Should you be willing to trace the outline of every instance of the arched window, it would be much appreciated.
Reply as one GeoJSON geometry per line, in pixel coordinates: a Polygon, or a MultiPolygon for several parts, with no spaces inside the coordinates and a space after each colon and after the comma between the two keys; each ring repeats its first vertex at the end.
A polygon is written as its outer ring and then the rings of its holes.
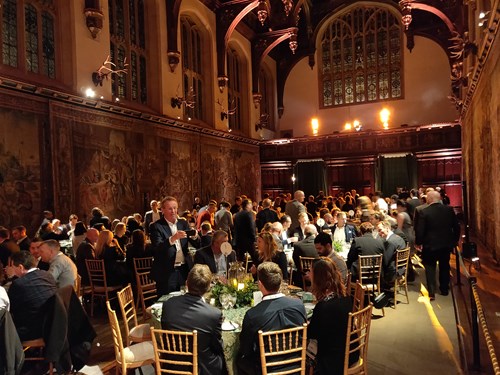
{"type": "Polygon", "coordinates": [[[147,87],[147,59],[145,25],[144,0],[109,0],[109,10],[111,41],[110,46],[111,61],[116,65],[116,69],[123,69],[127,63],[127,74],[112,74],[112,93],[114,97],[126,99],[143,104],[146,104],[148,100],[147,87]]]}
{"type": "Polygon", "coordinates": [[[183,74],[183,94],[184,98],[193,98],[195,102],[194,107],[184,107],[185,116],[199,120],[206,121],[206,112],[204,100],[205,80],[205,75],[204,68],[206,63],[203,59],[204,54],[201,31],[195,22],[190,18],[184,15],[181,19],[182,60],[183,74]]]}
{"type": "Polygon", "coordinates": [[[54,18],[55,9],[52,1],[3,0],[0,8],[1,26],[0,32],[1,36],[2,64],[27,72],[43,75],[52,79],[56,79],[56,63],[55,52],[56,48],[54,18]]]}
{"type": "Polygon", "coordinates": [[[264,68],[260,70],[259,79],[259,91],[262,96],[260,104],[260,121],[263,126],[270,130],[275,130],[274,117],[274,95],[273,82],[270,74],[264,68]]]}
{"type": "Polygon", "coordinates": [[[233,48],[229,48],[227,55],[227,64],[228,86],[228,106],[227,110],[231,110],[236,107],[236,112],[232,115],[228,115],[229,129],[242,131],[242,108],[241,106],[243,102],[242,98],[243,94],[242,86],[243,82],[242,77],[241,65],[238,54],[233,48]]]}
{"type": "Polygon", "coordinates": [[[370,6],[360,6],[336,17],[329,22],[321,37],[321,47],[320,52],[321,62],[319,68],[320,94],[322,107],[329,107],[402,98],[402,74],[403,70],[402,51],[402,33],[399,17],[386,8],[370,6]]]}

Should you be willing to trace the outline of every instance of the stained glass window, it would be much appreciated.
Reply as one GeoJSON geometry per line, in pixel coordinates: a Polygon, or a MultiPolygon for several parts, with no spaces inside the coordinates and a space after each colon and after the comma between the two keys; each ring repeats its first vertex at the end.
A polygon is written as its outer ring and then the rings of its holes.
{"type": "Polygon", "coordinates": [[[241,84],[242,86],[242,81],[239,57],[236,51],[230,48],[227,54],[227,63],[228,85],[228,101],[227,110],[236,110],[234,114],[228,116],[229,126],[231,130],[242,130],[242,117],[241,113],[242,95],[241,84]]]}
{"type": "Polygon", "coordinates": [[[260,104],[260,113],[261,117],[260,120],[267,129],[275,130],[274,121],[274,94],[273,81],[270,74],[265,69],[261,69],[259,77],[259,91],[262,96],[260,104]]]}
{"type": "Polygon", "coordinates": [[[109,0],[109,14],[111,38],[110,49],[110,53],[111,61],[116,65],[115,69],[126,69],[126,73],[112,74],[112,92],[113,96],[137,102],[143,104],[147,104],[147,85],[146,81],[147,69],[147,55],[144,16],[144,1],[140,0],[109,0]]]}
{"type": "Polygon", "coordinates": [[[50,78],[56,78],[56,69],[55,20],[54,16],[55,12],[53,2],[48,0],[43,2],[26,0],[4,0],[0,2],[1,35],[2,64],[20,69],[23,73],[27,72],[44,75],[50,78]]]}
{"type": "Polygon", "coordinates": [[[328,107],[349,104],[363,103],[381,100],[390,100],[402,97],[402,32],[399,17],[387,9],[369,6],[360,6],[336,17],[330,21],[321,37],[321,66],[319,72],[320,86],[322,90],[321,103],[323,107],[328,107]]]}
{"type": "Polygon", "coordinates": [[[184,111],[185,116],[191,118],[206,121],[206,113],[205,104],[203,101],[203,90],[205,89],[204,78],[205,73],[203,70],[203,59],[202,61],[203,51],[202,36],[198,26],[191,18],[182,16],[181,21],[182,59],[183,75],[183,90],[182,95],[189,100],[195,100],[193,108],[185,106],[184,111]]]}

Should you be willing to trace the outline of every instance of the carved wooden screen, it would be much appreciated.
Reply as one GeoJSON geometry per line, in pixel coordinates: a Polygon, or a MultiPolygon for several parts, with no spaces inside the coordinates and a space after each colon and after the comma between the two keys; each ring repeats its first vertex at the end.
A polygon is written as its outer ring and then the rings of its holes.
{"type": "Polygon", "coordinates": [[[402,51],[402,35],[399,17],[383,7],[361,6],[353,9],[332,19],[327,26],[321,37],[319,76],[322,107],[331,107],[402,98],[402,74],[403,70],[402,51]]]}
{"type": "Polygon", "coordinates": [[[112,93],[114,97],[126,99],[143,104],[146,104],[148,100],[147,89],[147,57],[145,27],[144,0],[109,0],[109,12],[111,41],[110,46],[111,60],[116,65],[116,69],[123,69],[128,63],[127,74],[112,74],[112,93]]]}

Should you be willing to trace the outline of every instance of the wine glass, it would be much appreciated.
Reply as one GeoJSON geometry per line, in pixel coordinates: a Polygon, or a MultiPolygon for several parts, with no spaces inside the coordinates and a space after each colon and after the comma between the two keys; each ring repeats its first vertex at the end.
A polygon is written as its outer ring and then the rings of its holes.
{"type": "Polygon", "coordinates": [[[230,294],[226,293],[219,295],[219,300],[223,309],[226,310],[229,308],[230,300],[229,302],[230,296],[230,294]]]}
{"type": "Polygon", "coordinates": [[[228,294],[228,308],[233,308],[235,305],[237,300],[237,296],[234,294],[228,294]]]}

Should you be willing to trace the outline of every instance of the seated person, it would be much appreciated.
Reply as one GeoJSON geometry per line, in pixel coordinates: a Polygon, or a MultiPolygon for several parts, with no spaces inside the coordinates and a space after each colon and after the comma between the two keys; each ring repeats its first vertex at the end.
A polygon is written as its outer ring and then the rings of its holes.
{"type": "Polygon", "coordinates": [[[135,229],[132,233],[131,239],[131,243],[126,246],[126,263],[128,271],[129,276],[133,285],[136,282],[135,277],[134,258],[141,258],[152,257],[152,248],[151,244],[146,242],[146,236],[143,230],[139,229],[135,229]]]}
{"type": "Polygon", "coordinates": [[[360,225],[361,236],[354,239],[350,248],[347,259],[347,265],[349,268],[352,275],[352,280],[358,280],[359,276],[358,267],[358,258],[360,254],[362,256],[384,254],[384,245],[383,241],[380,237],[374,238],[372,233],[375,229],[370,222],[365,222],[360,225]]]}
{"type": "Polygon", "coordinates": [[[271,233],[267,232],[260,232],[257,238],[257,256],[254,256],[252,260],[254,263],[250,270],[254,277],[257,273],[257,267],[260,263],[265,262],[273,262],[277,264],[280,268],[282,272],[282,276],[284,280],[288,280],[288,261],[286,255],[283,251],[279,251],[276,243],[271,233]]]}
{"type": "Polygon", "coordinates": [[[406,248],[406,242],[399,236],[393,233],[390,222],[388,220],[384,220],[377,225],[378,235],[384,240],[383,269],[383,281],[381,287],[385,289],[390,288],[396,277],[396,267],[395,263],[397,250],[401,250],[406,248]]]}
{"type": "Polygon", "coordinates": [[[2,285],[4,281],[4,269],[0,264],[0,309],[10,310],[10,301],[7,293],[5,289],[2,285]]]}
{"type": "Polygon", "coordinates": [[[261,369],[258,339],[258,331],[261,330],[267,332],[300,326],[307,321],[305,308],[301,300],[286,297],[279,292],[282,280],[282,273],[279,266],[272,262],[264,262],[258,266],[258,286],[263,295],[262,303],[261,302],[247,311],[244,318],[240,335],[240,346],[236,361],[238,368],[238,374],[243,375],[261,374],[261,369]]]}
{"type": "MultiPolygon", "coordinates": [[[[312,291],[318,301],[313,312],[308,329],[308,339],[317,339],[317,347],[316,364],[314,374],[324,375],[335,374],[342,374],[344,367],[345,349],[348,321],[348,316],[352,309],[351,297],[347,293],[346,288],[334,262],[329,257],[322,257],[313,264],[311,275],[312,283],[312,291]]],[[[355,362],[359,353],[348,360],[351,364],[355,362]]]]}
{"type": "Polygon", "coordinates": [[[55,240],[47,240],[42,242],[39,248],[41,259],[45,262],[50,264],[48,272],[54,277],[58,288],[61,288],[68,285],[74,285],[77,275],[77,268],[73,261],[67,256],[61,252],[59,242],[55,240]]]}
{"type": "Polygon", "coordinates": [[[40,270],[35,267],[36,261],[30,253],[22,251],[17,253],[12,256],[12,269],[14,273],[18,278],[13,281],[9,289],[8,293],[10,301],[10,310],[15,325],[21,341],[36,339],[42,337],[42,323],[44,316],[44,306],[48,299],[54,295],[57,289],[55,279],[49,272],[40,270]]]}
{"type": "Polygon", "coordinates": [[[40,245],[41,245],[43,241],[39,237],[35,237],[30,244],[30,247],[29,251],[33,256],[35,259],[36,263],[35,267],[40,269],[41,270],[48,271],[50,266],[50,264],[42,260],[40,254],[40,245]]]}
{"type": "Polygon", "coordinates": [[[236,254],[234,250],[227,256],[224,256],[221,251],[221,246],[224,242],[228,242],[228,236],[226,232],[218,229],[213,235],[212,244],[198,250],[195,254],[194,260],[195,264],[205,264],[209,266],[211,273],[226,276],[229,269],[229,264],[236,261],[236,254]]]}
{"type": "Polygon", "coordinates": [[[212,241],[212,239],[213,233],[211,224],[208,222],[203,222],[200,227],[200,248],[202,248],[210,245],[212,241]]]}
{"type": "Polygon", "coordinates": [[[184,331],[198,330],[198,374],[203,375],[216,375],[224,373],[224,368],[225,364],[223,354],[222,338],[221,334],[222,314],[220,310],[206,303],[202,297],[208,290],[211,284],[212,274],[207,265],[196,264],[189,273],[187,279],[187,284],[188,292],[183,295],[171,298],[163,303],[161,322],[162,329],[184,331]]]}
{"type": "Polygon", "coordinates": [[[92,260],[96,259],[95,250],[95,245],[97,241],[99,234],[98,230],[94,228],[89,228],[86,232],[85,238],[80,244],[76,250],[76,264],[78,272],[82,279],[81,281],[82,285],[90,285],[90,282],[87,269],[86,263],[86,259],[92,260]]]}
{"type": "Polygon", "coordinates": [[[99,234],[95,248],[96,258],[104,260],[104,265],[106,273],[106,281],[108,285],[119,285],[126,284],[127,280],[127,272],[125,263],[118,263],[118,261],[123,261],[125,257],[124,251],[120,247],[117,241],[113,236],[113,232],[106,230],[102,230],[99,234]]]}

